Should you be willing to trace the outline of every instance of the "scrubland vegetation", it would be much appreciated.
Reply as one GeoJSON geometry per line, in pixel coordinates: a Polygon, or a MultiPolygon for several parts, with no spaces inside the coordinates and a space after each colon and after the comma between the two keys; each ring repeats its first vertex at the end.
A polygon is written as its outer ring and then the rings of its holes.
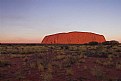
{"type": "Polygon", "coordinates": [[[7,45],[9,44],[0,45],[0,81],[121,81],[121,46],[117,41],[113,41],[113,43],[108,41],[104,42],[106,43],[99,44],[95,42],[92,42],[88,44],[82,45],[38,45],[7,45]]]}

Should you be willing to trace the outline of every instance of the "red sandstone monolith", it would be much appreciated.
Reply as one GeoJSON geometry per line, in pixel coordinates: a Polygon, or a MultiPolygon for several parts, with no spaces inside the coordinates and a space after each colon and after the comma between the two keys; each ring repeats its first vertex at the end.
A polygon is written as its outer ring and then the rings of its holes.
{"type": "Polygon", "coordinates": [[[42,39],[42,44],[83,44],[91,42],[99,42],[97,43],[105,42],[106,41],[104,36],[102,35],[97,34],[89,32],[69,32],[67,33],[59,33],[51,35],[45,36],[43,40],[42,39]]]}

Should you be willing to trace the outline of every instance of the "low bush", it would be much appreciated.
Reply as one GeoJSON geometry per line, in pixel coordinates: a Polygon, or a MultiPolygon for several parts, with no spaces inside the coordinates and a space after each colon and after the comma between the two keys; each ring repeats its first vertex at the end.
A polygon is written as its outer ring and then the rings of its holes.
{"type": "Polygon", "coordinates": [[[8,61],[4,60],[0,60],[0,67],[3,67],[11,65],[10,64],[8,61]]]}
{"type": "Polygon", "coordinates": [[[119,45],[120,43],[118,41],[114,40],[110,41],[107,41],[101,43],[104,45],[119,45]]]}
{"type": "Polygon", "coordinates": [[[92,42],[90,42],[86,45],[98,45],[99,43],[94,41],[92,42]]]}

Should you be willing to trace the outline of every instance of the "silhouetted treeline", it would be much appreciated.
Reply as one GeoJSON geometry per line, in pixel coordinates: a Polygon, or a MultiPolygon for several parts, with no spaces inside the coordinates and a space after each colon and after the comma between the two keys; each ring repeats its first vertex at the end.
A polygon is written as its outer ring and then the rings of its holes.
{"type": "Polygon", "coordinates": [[[121,44],[120,42],[119,44],[119,42],[115,40],[110,40],[112,41],[107,41],[100,43],[99,43],[95,41],[89,42],[90,43],[80,44],[48,44],[34,43],[0,43],[0,45],[6,45],[11,46],[16,45],[20,45],[27,46],[25,45],[32,46],[49,46],[47,45],[54,46],[58,46],[56,45],[61,46],[71,46],[76,45],[74,46],[87,45],[117,45],[121,44]]]}

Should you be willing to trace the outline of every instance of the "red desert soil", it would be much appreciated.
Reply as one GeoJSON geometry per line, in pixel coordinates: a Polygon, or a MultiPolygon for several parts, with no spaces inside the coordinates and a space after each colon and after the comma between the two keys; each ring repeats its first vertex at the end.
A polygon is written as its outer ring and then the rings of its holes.
{"type": "MultiPolygon", "coordinates": [[[[28,81],[42,81],[42,78],[40,77],[41,73],[35,66],[35,68],[31,68],[26,65],[23,65],[24,60],[22,59],[24,58],[15,58],[15,57],[13,58],[7,57],[6,60],[10,61],[11,65],[12,66],[6,67],[5,67],[3,71],[2,69],[0,70],[2,74],[3,73],[5,74],[3,75],[4,77],[3,81],[23,81],[22,78],[28,81]]],[[[79,80],[74,80],[77,81],[97,81],[96,77],[92,75],[91,70],[96,67],[95,61],[100,59],[101,60],[106,60],[103,58],[87,57],[85,60],[85,62],[80,64],[79,67],[77,65],[73,65],[72,68],[74,72],[73,71],[74,76],[73,74],[72,76],[73,79],[77,79],[79,80]],[[80,78],[80,80],[79,79],[80,78]]],[[[113,68],[103,67],[105,66],[98,65],[98,67],[97,68],[101,70],[101,71],[106,74],[103,76],[108,75],[108,77],[113,78],[111,77],[116,78],[120,78],[121,76],[121,70],[117,70],[113,68]]],[[[60,68],[62,69],[56,68],[54,68],[53,74],[52,72],[53,77],[51,81],[67,81],[68,76],[67,76],[65,72],[65,68],[60,68]]],[[[33,55],[28,57],[30,58],[28,59],[33,58],[33,60],[29,61],[31,60],[28,60],[28,64],[32,62],[33,61],[34,61],[33,55]]],[[[0,81],[2,81],[1,79],[0,81]]]]}
{"type": "Polygon", "coordinates": [[[101,42],[105,42],[106,41],[104,36],[102,35],[97,34],[89,32],[70,32],[68,33],[60,33],[51,35],[45,36],[42,42],[42,44],[83,44],[88,43],[93,41],[101,43],[101,42]]]}

